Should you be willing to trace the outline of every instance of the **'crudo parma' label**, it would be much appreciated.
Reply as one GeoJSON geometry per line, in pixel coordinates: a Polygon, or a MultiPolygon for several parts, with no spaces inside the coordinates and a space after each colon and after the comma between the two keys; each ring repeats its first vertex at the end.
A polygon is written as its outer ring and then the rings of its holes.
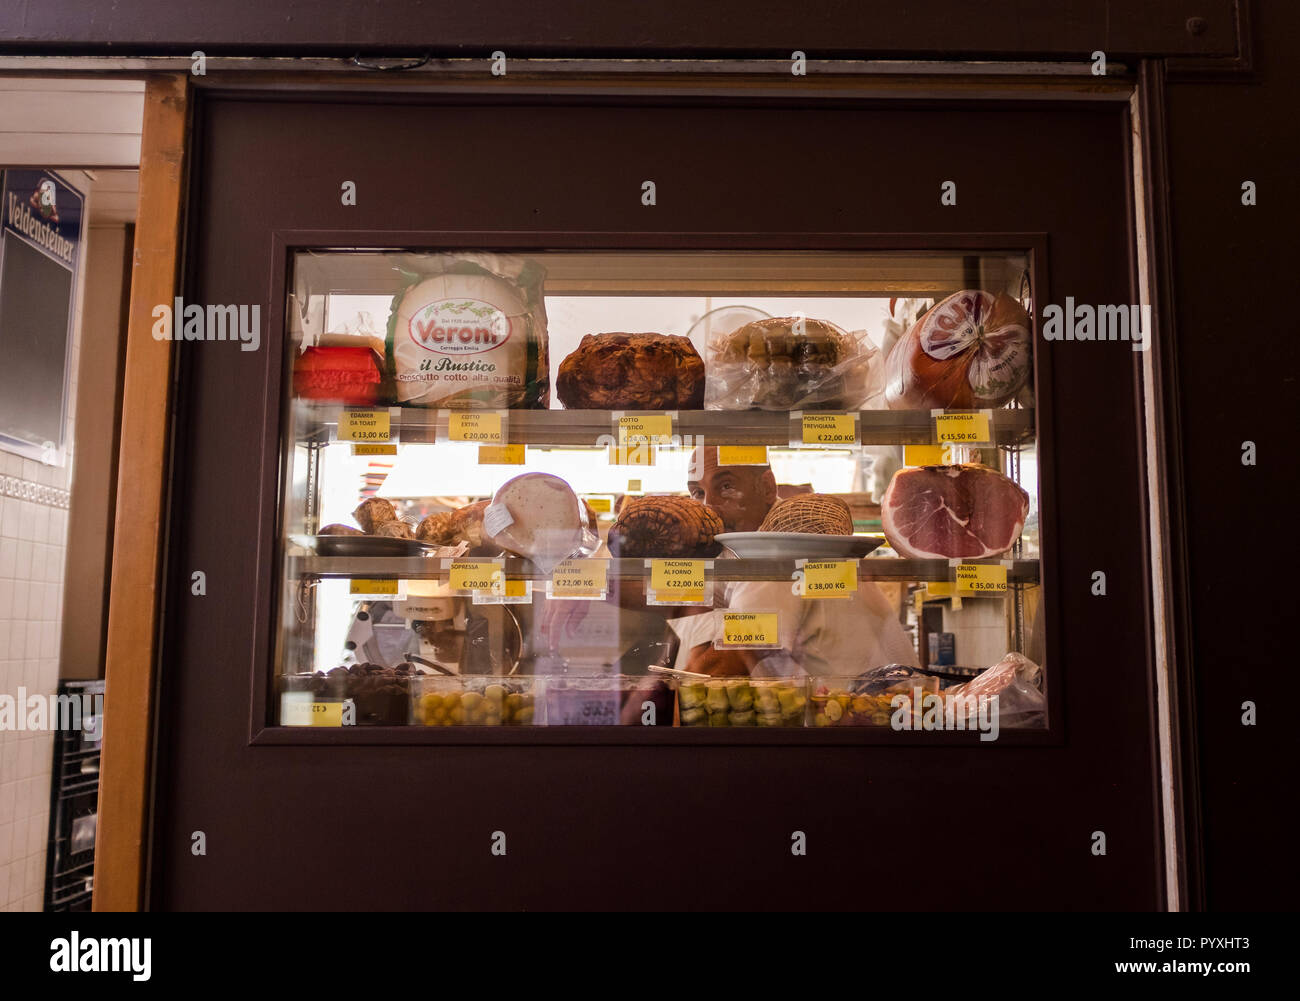
{"type": "Polygon", "coordinates": [[[430,352],[447,355],[464,355],[490,351],[501,346],[509,339],[511,332],[510,320],[502,311],[489,303],[472,299],[444,299],[428,303],[415,309],[408,323],[409,336],[416,345],[430,352]]]}

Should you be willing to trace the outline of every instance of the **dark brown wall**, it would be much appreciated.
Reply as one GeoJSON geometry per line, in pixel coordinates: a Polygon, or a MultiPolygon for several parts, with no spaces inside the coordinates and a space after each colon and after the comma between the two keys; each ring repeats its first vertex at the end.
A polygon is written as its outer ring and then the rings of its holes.
{"type": "Polygon", "coordinates": [[[0,51],[102,51],[110,43],[116,56],[161,51],[187,56],[194,48],[208,52],[418,53],[426,50],[445,57],[484,57],[497,48],[511,55],[670,54],[765,54],[785,59],[797,48],[813,59],[918,56],[951,59],[955,53],[1010,58],[1042,57],[1087,59],[1092,50],[1105,50],[1110,57],[1137,54],[1231,54],[1236,48],[1233,0],[1144,0],[1140,3],[1116,3],[1109,0],[907,0],[806,0],[714,0],[704,4],[650,3],[595,3],[588,0],[479,0],[469,3],[440,0],[376,3],[334,0],[145,0],[109,5],[100,0],[47,0],[0,6],[0,51]],[[1195,15],[1203,20],[1203,31],[1189,31],[1187,20],[1195,15]]]}
{"type": "MultiPolygon", "coordinates": [[[[866,747],[849,738],[801,746],[697,744],[692,733],[663,731],[637,745],[581,746],[582,736],[553,732],[536,746],[472,746],[419,729],[406,747],[354,731],[327,734],[334,746],[249,745],[252,694],[270,672],[281,328],[270,319],[261,352],[221,343],[181,345],[162,689],[152,901],[156,908],[905,908],[1156,909],[1162,905],[1142,557],[1144,470],[1139,452],[1135,351],[1069,344],[1040,351],[1037,382],[1043,442],[1044,577],[1056,706],[1048,742],[866,747]],[[803,829],[818,847],[806,860],[789,855],[790,832],[803,829]],[[1108,600],[1089,596],[1090,572],[1108,569],[1108,600]],[[508,832],[509,858],[489,855],[490,831],[508,832]],[[207,572],[207,596],[190,595],[190,570],[207,572]],[[1107,831],[1107,858],[1090,854],[1092,830],[1107,831]],[[209,854],[192,856],[190,836],[204,830],[209,854]],[[1110,481],[1100,497],[1095,472],[1105,469],[1110,481]]],[[[312,229],[317,245],[448,245],[456,236],[421,236],[418,229],[497,233],[464,241],[650,247],[765,239],[797,248],[872,232],[941,245],[945,234],[1046,234],[1038,295],[1100,303],[1131,301],[1126,104],[982,110],[972,107],[639,106],[626,109],[562,103],[532,106],[216,96],[200,107],[188,300],[261,304],[273,318],[274,232],[312,229]],[[922,149],[938,135],[960,157],[961,206],[944,209],[935,193],[949,166],[878,154],[883,135],[899,150],[922,149]],[[508,136],[527,156],[445,156],[443,135],[508,136]],[[836,151],[814,159],[772,155],[773,137],[798,136],[803,149],[836,151]],[[652,215],[636,198],[642,178],[656,178],[660,202],[652,215]],[[340,179],[358,181],[358,206],[340,205],[340,179]],[[330,150],[327,135],[349,135],[351,144],[330,150]]]]}
{"type": "Polygon", "coordinates": [[[1296,557],[1294,521],[1288,510],[1297,485],[1294,439],[1298,421],[1296,274],[1296,230],[1300,209],[1295,169],[1300,143],[1294,45],[1300,38],[1300,6],[1289,0],[1255,4],[1256,74],[1249,82],[1173,82],[1167,93],[1177,334],[1190,568],[1187,580],[1195,675],[1207,906],[1212,909],[1294,906],[1300,887],[1293,850],[1295,727],[1290,697],[1297,647],[1294,588],[1280,571],[1296,557]],[[1260,722],[1253,728],[1240,724],[1244,700],[1257,702],[1260,722]],[[1243,467],[1240,448],[1246,439],[1258,445],[1258,466],[1243,467]],[[1258,206],[1241,205],[1241,183],[1257,182],[1258,206]]]}

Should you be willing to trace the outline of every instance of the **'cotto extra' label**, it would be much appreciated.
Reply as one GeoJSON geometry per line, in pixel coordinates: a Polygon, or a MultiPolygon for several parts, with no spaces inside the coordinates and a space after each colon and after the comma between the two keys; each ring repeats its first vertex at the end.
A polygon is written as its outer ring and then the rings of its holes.
{"type": "Polygon", "coordinates": [[[418,307],[412,314],[408,323],[408,333],[414,343],[427,351],[447,355],[468,355],[492,350],[507,342],[511,333],[511,326],[508,316],[489,303],[473,299],[441,299],[418,307]]]}

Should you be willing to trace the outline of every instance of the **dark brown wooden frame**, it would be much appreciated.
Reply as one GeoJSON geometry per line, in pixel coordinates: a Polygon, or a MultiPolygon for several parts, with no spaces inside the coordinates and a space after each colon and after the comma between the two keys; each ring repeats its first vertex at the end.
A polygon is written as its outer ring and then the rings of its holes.
{"type": "MultiPolygon", "coordinates": [[[[285,755],[284,761],[296,761],[309,772],[326,766],[327,761],[338,761],[341,767],[345,759],[350,761],[371,760],[383,760],[395,763],[400,759],[412,764],[424,759],[428,751],[416,751],[413,746],[403,749],[371,741],[383,740],[409,741],[415,739],[406,731],[393,730],[376,737],[363,737],[364,744],[353,743],[349,746],[334,744],[331,751],[325,752],[301,745],[304,739],[309,740],[313,743],[322,738],[312,735],[305,738],[300,733],[290,734],[285,738],[293,741],[300,746],[281,746],[273,752],[268,746],[254,754],[259,759],[266,754],[273,754],[278,758],[285,755]],[[405,755],[416,755],[416,758],[394,759],[392,754],[399,750],[405,755]]],[[[529,742],[533,745],[538,753],[550,758],[558,755],[568,761],[570,752],[586,753],[583,747],[593,742],[605,743],[604,739],[596,739],[594,734],[583,735],[577,734],[570,736],[557,733],[553,738],[534,734],[529,742]]],[[[263,452],[259,459],[261,472],[259,494],[265,503],[269,490],[273,502],[279,481],[275,473],[279,446],[277,434],[268,432],[264,425],[262,434],[263,452]],[[268,477],[265,472],[272,457],[265,451],[269,440],[276,461],[270,465],[272,475],[268,477]]],[[[706,752],[700,744],[684,745],[678,742],[679,738],[669,738],[673,743],[659,746],[644,759],[648,764],[654,762],[653,770],[670,766],[673,761],[681,761],[680,754],[693,748],[696,752],[708,755],[718,753],[723,748],[716,748],[706,752]]],[[[1020,746],[1020,753],[1039,755],[1049,755],[1070,746],[1064,731],[1055,729],[1064,719],[1060,712],[1055,712],[1054,730],[1043,736],[1045,740],[1036,747],[1020,746]]],[[[893,752],[900,750],[909,755],[915,755],[914,761],[927,760],[930,755],[940,753],[946,756],[959,752],[960,748],[949,746],[942,752],[937,752],[935,745],[899,748],[896,741],[891,741],[892,747],[875,747],[872,752],[893,758],[893,752]]],[[[336,239],[338,233],[315,232],[306,234],[296,233],[291,239],[301,239],[317,245],[330,243],[347,246],[363,245],[356,230],[346,230],[343,239],[336,239]]],[[[176,818],[169,818],[164,800],[159,802],[159,811],[156,816],[160,825],[160,835],[171,847],[159,850],[172,857],[176,865],[186,865],[178,856],[173,839],[176,833],[173,822],[176,818]]],[[[262,555],[258,560],[259,567],[258,580],[262,581],[268,575],[267,564],[276,549],[272,544],[274,531],[268,524],[270,519],[262,519],[258,548],[262,555]]],[[[283,248],[278,249],[272,246],[258,255],[264,262],[269,258],[271,282],[283,281],[283,272],[287,265],[287,239],[283,248]]],[[[790,748],[785,754],[805,754],[813,752],[832,751],[835,745],[819,743],[824,738],[819,734],[815,739],[817,744],[809,743],[806,733],[781,735],[792,740],[803,750],[797,750],[788,743],[781,745],[790,748]]],[[[255,710],[250,709],[246,741],[255,740],[260,747],[264,741],[279,743],[281,738],[270,728],[258,734],[256,727],[265,721],[264,713],[259,719],[255,710]]],[[[449,767],[456,767],[451,763],[459,761],[470,762],[463,755],[468,750],[463,744],[459,745],[444,741],[438,745],[440,758],[446,758],[449,767]]],[[[1017,748],[1008,743],[1004,750],[989,749],[981,755],[981,760],[990,764],[994,761],[1010,762],[1016,760],[1017,748]]],[[[602,755],[625,755],[639,750],[636,746],[628,746],[627,734],[615,734],[612,746],[607,745],[602,755]]],[[[261,664],[254,663],[246,677],[254,690],[263,689],[261,697],[265,698],[264,683],[266,676],[265,662],[261,664]]],[[[708,103],[732,101],[739,104],[744,104],[746,98],[753,99],[761,96],[757,93],[737,95],[734,91],[725,90],[708,103]]],[[[265,380],[264,392],[269,392],[268,387],[274,385],[277,396],[277,406],[268,409],[266,398],[259,402],[259,411],[269,416],[280,413],[278,402],[278,385],[268,373],[265,380]]],[[[170,902],[174,906],[181,902],[172,894],[177,888],[171,877],[166,879],[172,890],[156,890],[153,897],[155,903],[170,902]]],[[[397,230],[383,230],[381,239],[370,241],[371,245],[390,245],[399,242],[398,237],[417,236],[421,234],[404,234],[397,230]]],[[[509,751],[508,747],[496,747],[482,746],[472,754],[484,756],[473,759],[486,763],[488,755],[498,755],[509,751]]],[[[871,104],[838,97],[826,103],[834,106],[871,107],[871,104]]],[[[1045,398],[1040,400],[1039,415],[1040,427],[1050,419],[1050,402],[1045,398]]],[[[1097,95],[1108,101],[1122,100],[1125,95],[1117,94],[1114,86],[1107,86],[1097,95]]],[[[1057,706],[1065,695],[1063,685],[1069,682],[1059,677],[1052,682],[1057,706]]],[[[750,754],[762,753],[762,748],[754,745],[747,747],[733,743],[728,744],[732,752],[744,752],[750,754]]],[[[276,895],[287,889],[289,885],[279,886],[273,883],[263,885],[262,889],[270,893],[270,900],[281,899],[276,895]]],[[[1141,879],[1153,878],[1157,886],[1163,885],[1163,872],[1153,873],[1140,867],[1130,871],[1146,873],[1141,879]]],[[[1159,858],[1159,823],[1152,828],[1152,836],[1155,840],[1152,846],[1152,858],[1159,858]]],[[[581,906],[584,901],[590,903],[594,898],[589,894],[585,897],[579,894],[563,898],[573,905],[581,906]]],[[[1154,789],[1159,783],[1159,763],[1153,758],[1151,763],[1152,771],[1150,779],[1154,789]]],[[[283,309],[283,296],[272,294],[267,302],[270,309],[283,309]]],[[[1046,291],[1046,276],[1036,276],[1036,287],[1041,293],[1046,291]]],[[[923,237],[915,238],[932,247],[935,241],[934,233],[928,233],[923,237]]],[[[684,99],[688,105],[703,100],[698,91],[684,99]]],[[[677,103],[671,97],[665,98],[662,93],[656,93],[650,99],[661,104],[667,100],[677,103]]],[[[635,89],[624,86],[619,91],[625,96],[618,99],[624,100],[631,91],[631,99],[635,100],[635,89]]],[[[1139,374],[1134,367],[1133,393],[1140,393],[1139,374]]],[[[261,614],[269,607],[262,600],[266,595],[259,594],[257,608],[261,614]]],[[[974,244],[986,245],[990,242],[988,236],[970,238],[974,244]]],[[[796,759],[792,757],[788,759],[782,759],[780,771],[791,766],[796,759]]],[[[892,245],[901,247],[902,238],[890,237],[885,240],[892,245]]],[[[588,824],[595,822],[595,818],[586,810],[582,822],[588,824]]],[[[403,906],[401,897],[393,897],[387,906],[403,906]]],[[[256,649],[267,649],[264,640],[268,638],[264,636],[254,645],[256,649]]],[[[454,96],[444,94],[432,100],[454,100],[454,96]]],[[[644,245],[646,236],[643,232],[635,241],[644,245]]],[[[1133,445],[1140,453],[1142,445],[1140,441],[1134,440],[1133,445]]],[[[786,103],[795,99],[777,97],[777,102],[786,103]]],[[[1024,247],[1023,237],[1018,237],[1015,246],[1024,247]]],[[[724,242],[735,246],[735,238],[727,237],[724,242]]],[[[816,235],[802,231],[801,236],[806,239],[816,235]]],[[[851,745],[839,745],[841,753],[849,749],[851,745]]],[[[280,95],[266,95],[266,99],[276,100],[280,95]]],[[[1073,102],[1061,105],[1064,109],[1078,104],[1073,102]]],[[[992,107],[1006,107],[1015,105],[999,103],[992,107]]],[[[655,734],[654,739],[659,740],[666,734],[666,730],[664,734],[655,734]]],[[[467,861],[466,866],[472,870],[476,865],[467,861]]],[[[250,822],[257,819],[245,815],[245,820],[250,822]]],[[[272,367],[278,366],[281,360],[277,357],[272,367]]],[[[986,106],[976,102],[971,102],[975,107],[986,106]]],[[[1046,504],[1047,490],[1045,486],[1043,494],[1046,504]]],[[[278,564],[270,573],[278,573],[278,564]]],[[[229,894],[231,888],[227,887],[222,892],[229,894]]],[[[1045,579],[1050,572],[1045,569],[1044,573],[1045,579]]],[[[842,238],[845,234],[839,230],[838,235],[842,238]]],[[[1151,649],[1148,635],[1147,650],[1151,649]]],[[[1045,461],[1042,468],[1050,468],[1045,461]]],[[[155,862],[163,861],[155,855],[155,862]]],[[[458,734],[457,739],[463,739],[464,735],[458,734]]],[[[777,765],[776,759],[765,759],[773,762],[777,765]]],[[[208,890],[214,890],[216,886],[210,886],[208,890]]],[[[218,898],[206,897],[210,901],[218,898]]],[[[272,329],[272,337],[277,335],[272,329]]],[[[332,735],[323,739],[333,739],[332,735]]],[[[530,236],[537,237],[534,231],[530,236]]],[[[423,233],[426,240],[429,234],[423,233]]],[[[426,96],[421,102],[429,100],[426,96]]],[[[1151,684],[1148,678],[1147,688],[1151,684]]],[[[255,653],[254,660],[258,659],[255,653]]]]}

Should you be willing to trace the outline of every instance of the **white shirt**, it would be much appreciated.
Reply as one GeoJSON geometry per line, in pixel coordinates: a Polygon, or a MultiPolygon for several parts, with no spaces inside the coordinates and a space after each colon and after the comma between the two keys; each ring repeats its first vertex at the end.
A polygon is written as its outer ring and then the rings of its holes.
{"type": "MultiPolygon", "coordinates": [[[[751,581],[731,583],[727,591],[727,607],[733,610],[774,611],[778,613],[778,636],[786,657],[768,657],[762,666],[780,674],[803,672],[810,675],[853,677],[870,668],[891,663],[917,665],[917,655],[892,606],[873,581],[860,581],[857,592],[848,599],[807,599],[793,593],[789,581],[751,581]]],[[[692,647],[713,642],[722,638],[722,618],[719,611],[673,620],[671,624],[683,640],[674,666],[684,669],[692,647]]]]}

